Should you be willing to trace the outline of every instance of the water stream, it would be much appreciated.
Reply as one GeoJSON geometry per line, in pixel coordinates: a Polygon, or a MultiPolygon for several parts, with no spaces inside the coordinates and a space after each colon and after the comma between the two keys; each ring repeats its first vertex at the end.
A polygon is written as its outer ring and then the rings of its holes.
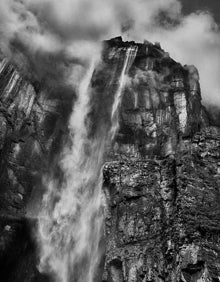
{"type": "Polygon", "coordinates": [[[102,186],[103,182],[102,175],[103,158],[107,144],[114,138],[119,126],[118,119],[118,109],[120,105],[123,91],[125,84],[125,78],[136,56],[137,48],[131,47],[127,49],[123,67],[119,80],[119,84],[112,107],[111,120],[112,124],[111,128],[102,129],[90,138],[88,126],[86,120],[89,114],[91,101],[90,102],[91,93],[90,82],[96,65],[93,61],[80,85],[78,92],[78,98],[74,106],[69,122],[69,129],[71,142],[71,146],[67,146],[64,150],[60,166],[63,172],[63,179],[62,184],[56,179],[50,178],[45,180],[47,191],[44,196],[42,209],[39,215],[39,231],[40,261],[40,271],[51,273],[57,282],[96,282],[97,268],[100,262],[101,253],[100,246],[100,241],[103,234],[103,207],[104,203],[102,191],[102,186]]]}
{"type": "Polygon", "coordinates": [[[114,104],[113,102],[111,117],[112,122],[111,135],[111,139],[113,140],[117,131],[118,131],[119,126],[119,122],[118,111],[120,107],[120,104],[122,99],[123,91],[126,81],[126,76],[135,59],[137,52],[137,46],[131,46],[133,47],[129,47],[126,51],[126,54],[124,64],[119,81],[119,86],[115,95],[114,104]]]}

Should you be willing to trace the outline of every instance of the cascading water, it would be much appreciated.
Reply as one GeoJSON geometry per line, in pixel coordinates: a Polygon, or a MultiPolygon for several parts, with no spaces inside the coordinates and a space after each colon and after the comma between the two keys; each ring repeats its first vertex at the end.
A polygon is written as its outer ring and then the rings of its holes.
{"type": "Polygon", "coordinates": [[[112,119],[111,138],[113,140],[116,133],[119,127],[119,124],[118,111],[122,98],[123,90],[126,80],[126,75],[134,61],[135,58],[138,50],[137,46],[131,46],[133,47],[129,47],[126,51],[126,55],[124,64],[121,75],[119,81],[119,86],[117,90],[112,108],[111,121],[112,119]]]}
{"type": "Polygon", "coordinates": [[[119,82],[119,86],[113,102],[111,117],[111,128],[100,129],[92,138],[89,134],[89,130],[86,125],[91,103],[90,96],[90,83],[95,67],[95,63],[92,63],[86,75],[82,81],[78,93],[78,98],[73,110],[69,123],[71,146],[65,149],[63,155],[61,163],[61,168],[64,174],[62,183],[59,187],[58,181],[52,179],[46,180],[47,191],[43,199],[43,207],[39,217],[39,243],[41,251],[40,264],[40,270],[52,273],[55,281],[62,282],[95,282],[94,280],[100,260],[100,250],[99,245],[103,232],[103,204],[102,185],[103,181],[102,176],[102,169],[104,152],[109,141],[113,139],[118,129],[118,109],[122,96],[123,88],[125,84],[125,76],[132,64],[136,55],[137,49],[133,47],[127,49],[124,63],[119,82]]]}

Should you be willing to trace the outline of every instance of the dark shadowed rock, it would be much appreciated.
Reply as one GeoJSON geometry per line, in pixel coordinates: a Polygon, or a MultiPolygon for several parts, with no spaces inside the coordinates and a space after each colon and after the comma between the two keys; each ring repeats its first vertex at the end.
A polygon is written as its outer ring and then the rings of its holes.
{"type": "Polygon", "coordinates": [[[16,282],[35,281],[49,281],[45,276],[40,275],[36,267],[38,263],[37,258],[35,237],[33,235],[37,231],[32,227],[36,228],[38,205],[43,194],[42,176],[53,166],[53,159],[59,153],[60,142],[64,132],[67,128],[66,116],[62,115],[66,107],[62,100],[52,99],[47,99],[43,92],[37,93],[31,84],[22,77],[12,64],[3,58],[0,62],[0,154],[0,255],[0,281],[16,282]]]}
{"type": "MultiPolygon", "coordinates": [[[[133,282],[149,281],[154,282],[170,281],[189,282],[200,282],[219,281],[220,273],[220,243],[219,239],[220,221],[220,190],[219,173],[220,141],[219,137],[220,129],[214,126],[210,126],[209,118],[201,103],[201,98],[198,72],[194,66],[182,66],[171,59],[157,45],[147,44],[138,46],[138,53],[129,73],[128,83],[125,89],[120,112],[120,128],[114,146],[104,167],[104,189],[107,200],[106,223],[106,261],[103,281],[120,282],[124,281],[133,282]]],[[[117,54],[135,43],[120,43],[118,38],[114,44],[112,40],[107,48],[107,54],[116,54],[106,58],[107,64],[111,64],[117,54]]],[[[123,62],[123,55],[119,55],[121,59],[123,62]]]]}
{"type": "MultiPolygon", "coordinates": [[[[198,72],[194,66],[183,66],[175,61],[162,49],[158,43],[154,45],[146,41],[142,44],[133,42],[125,42],[119,37],[104,43],[102,63],[97,68],[92,78],[93,96],[91,111],[91,136],[97,127],[110,122],[111,107],[125,60],[126,50],[130,47],[136,47],[137,53],[129,69],[120,107],[119,119],[120,127],[112,146],[107,153],[103,172],[104,178],[103,189],[106,197],[105,234],[106,254],[99,269],[104,268],[102,282],[218,282],[220,275],[220,129],[202,105],[198,72]]],[[[18,71],[5,58],[0,63],[0,156],[0,282],[42,282],[50,281],[49,277],[39,273],[37,267],[38,261],[36,241],[36,216],[43,193],[42,176],[51,170],[56,171],[56,162],[63,140],[66,136],[68,116],[71,110],[70,102],[58,96],[46,95],[40,87],[34,87],[20,75],[18,71]]]]}

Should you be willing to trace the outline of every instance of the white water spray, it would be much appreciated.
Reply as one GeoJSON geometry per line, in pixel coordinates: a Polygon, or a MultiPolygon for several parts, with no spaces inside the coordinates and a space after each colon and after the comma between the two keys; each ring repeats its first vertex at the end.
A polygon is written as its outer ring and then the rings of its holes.
{"type": "Polygon", "coordinates": [[[111,119],[112,121],[111,135],[111,139],[113,140],[118,130],[119,126],[119,121],[118,112],[122,98],[123,91],[126,81],[126,76],[135,59],[137,52],[138,49],[137,46],[130,46],[126,51],[126,55],[123,68],[122,71],[119,81],[119,86],[116,93],[112,109],[111,119]]]}
{"type": "Polygon", "coordinates": [[[88,129],[86,125],[86,121],[90,108],[90,83],[96,63],[92,63],[85,77],[80,85],[77,102],[75,103],[69,124],[70,135],[72,143],[70,147],[66,148],[64,152],[61,164],[64,179],[60,185],[57,180],[51,179],[46,181],[48,189],[43,199],[43,207],[39,217],[39,241],[41,252],[40,271],[51,272],[54,276],[55,281],[62,282],[95,282],[94,280],[98,266],[100,262],[100,253],[99,244],[102,236],[103,228],[103,219],[102,172],[103,158],[106,147],[110,139],[112,140],[118,129],[118,109],[122,95],[123,88],[125,83],[125,76],[132,64],[136,53],[135,48],[129,48],[126,53],[124,64],[120,78],[119,85],[112,108],[112,112],[111,116],[112,124],[109,137],[109,129],[101,130],[93,137],[89,137],[88,129]]]}

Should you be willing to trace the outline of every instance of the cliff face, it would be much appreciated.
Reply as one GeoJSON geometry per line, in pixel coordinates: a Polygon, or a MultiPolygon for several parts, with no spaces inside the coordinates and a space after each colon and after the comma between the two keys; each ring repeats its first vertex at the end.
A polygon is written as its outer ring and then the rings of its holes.
{"type": "Polygon", "coordinates": [[[219,231],[220,225],[219,214],[220,210],[219,203],[219,143],[220,131],[216,128],[206,128],[192,138],[186,148],[177,151],[175,157],[171,157],[151,159],[140,159],[132,160],[121,159],[110,162],[105,166],[105,185],[108,198],[108,211],[106,219],[107,247],[106,270],[104,281],[212,281],[218,281],[219,273],[219,231]]]}
{"type": "MultiPolygon", "coordinates": [[[[104,42],[103,61],[94,74],[92,81],[94,103],[90,114],[96,117],[92,125],[93,129],[109,121],[110,107],[115,93],[120,85],[121,74],[127,58],[127,73],[119,114],[119,129],[113,145],[107,154],[103,172],[104,176],[103,188],[106,198],[105,242],[106,246],[105,264],[102,281],[115,282],[175,282],[204,282],[219,281],[220,273],[220,155],[220,128],[210,125],[205,110],[202,106],[198,72],[194,66],[182,66],[171,59],[168,53],[164,52],[158,44],[153,45],[148,42],[137,44],[133,42],[122,42],[120,38],[104,42]],[[97,99],[102,99],[103,103],[97,103],[97,99]]],[[[36,91],[33,86],[24,79],[10,63],[3,59],[0,63],[0,151],[1,155],[0,172],[0,261],[1,265],[0,280],[13,282],[36,281],[49,281],[49,277],[39,274],[36,268],[37,260],[33,233],[35,222],[35,206],[42,196],[42,177],[49,169],[59,152],[60,145],[67,129],[66,102],[60,99],[50,98],[42,91],[36,91]]]]}
{"type": "Polygon", "coordinates": [[[36,217],[34,211],[38,208],[34,206],[39,203],[43,193],[42,188],[42,176],[47,171],[49,166],[59,149],[60,140],[65,129],[63,114],[63,108],[62,101],[47,98],[43,92],[37,93],[32,85],[22,77],[12,64],[5,59],[1,59],[0,64],[0,151],[1,158],[0,163],[0,265],[1,263],[0,278],[1,281],[37,281],[38,274],[34,252],[35,252],[34,233],[30,227],[35,225],[36,217]]]}
{"type": "MultiPolygon", "coordinates": [[[[114,147],[104,168],[104,185],[107,201],[106,226],[106,261],[103,281],[119,282],[124,281],[150,281],[154,282],[171,281],[195,282],[200,281],[219,281],[220,263],[219,232],[220,228],[219,179],[220,181],[219,169],[220,129],[209,125],[204,109],[201,104],[201,97],[197,70],[192,66],[182,66],[173,61],[158,45],[154,45],[147,43],[143,45],[135,45],[139,48],[137,54],[129,73],[129,77],[122,101],[120,115],[120,127],[114,147]]],[[[123,43],[118,39],[108,45],[108,51],[114,53],[114,57],[106,58],[106,64],[111,64],[117,54],[136,43],[123,43]]]]}

